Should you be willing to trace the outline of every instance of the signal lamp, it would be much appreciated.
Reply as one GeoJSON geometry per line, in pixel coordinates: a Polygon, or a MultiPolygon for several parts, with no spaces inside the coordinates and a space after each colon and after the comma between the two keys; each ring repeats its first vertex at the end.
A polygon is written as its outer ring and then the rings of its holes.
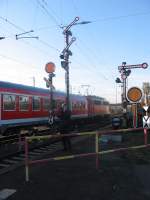
{"type": "Polygon", "coordinates": [[[65,61],[61,61],[61,65],[63,69],[64,68],[66,71],[67,67],[67,62],[65,61]]]}
{"type": "Polygon", "coordinates": [[[62,53],[60,56],[61,59],[64,59],[64,55],[62,53]]]}
{"type": "Polygon", "coordinates": [[[131,71],[132,70],[127,70],[126,72],[125,70],[125,75],[128,76],[130,75],[131,71]]]}
{"type": "Polygon", "coordinates": [[[121,82],[120,78],[117,77],[115,81],[117,83],[121,83],[121,82]]]}

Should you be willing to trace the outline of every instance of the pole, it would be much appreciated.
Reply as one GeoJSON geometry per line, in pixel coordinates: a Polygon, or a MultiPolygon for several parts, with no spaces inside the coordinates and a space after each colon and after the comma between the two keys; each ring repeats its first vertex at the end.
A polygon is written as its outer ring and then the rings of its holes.
{"type": "Polygon", "coordinates": [[[28,141],[26,137],[25,138],[25,179],[27,183],[29,180],[29,166],[28,153],[28,141]]]}
{"type": "Polygon", "coordinates": [[[126,62],[122,62],[122,65],[117,67],[119,68],[118,69],[121,74],[122,80],[123,78],[122,84],[123,82],[123,88],[122,99],[123,107],[125,110],[126,113],[127,111],[127,105],[126,90],[126,80],[129,75],[130,75],[131,71],[131,69],[137,68],[141,68],[145,69],[149,66],[147,65],[149,64],[145,63],[133,65],[126,65],[126,62]]]}
{"type": "Polygon", "coordinates": [[[123,101],[126,102],[126,79],[127,78],[123,79],[123,101]]]}
{"type": "Polygon", "coordinates": [[[35,77],[33,77],[33,85],[35,88],[35,77]]]}
{"type": "Polygon", "coordinates": [[[147,130],[148,129],[144,128],[144,144],[147,145],[147,130]]]}
{"type": "MultiPolygon", "coordinates": [[[[65,77],[66,87],[66,102],[67,110],[69,113],[70,109],[70,95],[69,91],[70,93],[69,88],[69,56],[68,49],[65,55],[66,69],[65,77]]],[[[65,36],[65,38],[66,48],[69,44],[69,31],[67,30],[65,36]]]]}
{"type": "Polygon", "coordinates": [[[136,102],[136,127],[138,127],[139,126],[138,121],[139,120],[138,113],[138,104],[136,102]]]}
{"type": "Polygon", "coordinates": [[[123,86],[122,93],[122,101],[123,107],[125,111],[123,112],[126,113],[127,111],[127,105],[126,92],[126,78],[124,78],[122,82],[123,86]]]}
{"type": "Polygon", "coordinates": [[[49,75],[48,79],[44,77],[44,79],[46,82],[46,86],[49,87],[50,87],[50,106],[49,115],[49,119],[48,121],[50,125],[53,124],[54,121],[53,116],[54,118],[54,113],[53,111],[54,107],[53,103],[54,105],[53,98],[53,90],[54,88],[52,82],[53,84],[52,80],[55,75],[53,72],[55,71],[55,64],[52,62],[48,62],[45,66],[45,70],[49,75]]]}
{"type": "Polygon", "coordinates": [[[116,84],[116,105],[117,103],[117,82],[116,84]]]}
{"type": "Polygon", "coordinates": [[[124,101],[126,101],[126,77],[124,80],[124,101]]]}
{"type": "Polygon", "coordinates": [[[65,36],[65,45],[66,45],[60,56],[61,59],[64,59],[64,61],[62,61],[62,67],[65,69],[66,73],[65,71],[65,76],[66,92],[66,102],[67,112],[70,112],[70,104],[69,83],[70,82],[69,77],[69,56],[73,54],[72,53],[69,49],[70,45],[77,39],[74,37],[73,36],[69,42],[69,36],[72,36],[72,34],[70,30],[71,27],[76,24],[76,23],[79,19],[79,17],[75,17],[75,19],[67,26],[65,28],[63,32],[63,33],[65,36]]]}
{"type": "Polygon", "coordinates": [[[95,144],[96,158],[96,169],[100,168],[99,167],[99,153],[98,155],[99,151],[99,144],[98,137],[99,139],[99,135],[96,131],[95,138],[95,144]]]}
{"type": "Polygon", "coordinates": [[[51,85],[50,90],[50,103],[51,101],[50,106],[50,110],[53,111],[53,93],[52,82],[53,84],[52,80],[53,76],[51,72],[49,75],[49,81],[51,85]]]}
{"type": "Polygon", "coordinates": [[[137,124],[137,108],[136,104],[133,104],[133,127],[136,128],[137,124]]]}
{"type": "Polygon", "coordinates": [[[49,77],[50,89],[50,104],[49,119],[49,124],[53,124],[54,120],[53,117],[54,119],[54,108],[53,93],[53,78],[55,75],[53,72],[51,73],[49,73],[49,77]]]}

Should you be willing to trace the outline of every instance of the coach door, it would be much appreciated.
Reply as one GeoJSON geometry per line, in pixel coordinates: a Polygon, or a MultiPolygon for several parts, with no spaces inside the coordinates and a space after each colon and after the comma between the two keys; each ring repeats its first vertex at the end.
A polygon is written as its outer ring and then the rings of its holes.
{"type": "Polygon", "coordinates": [[[88,116],[93,116],[94,114],[94,105],[93,100],[89,98],[88,101],[88,116]]]}

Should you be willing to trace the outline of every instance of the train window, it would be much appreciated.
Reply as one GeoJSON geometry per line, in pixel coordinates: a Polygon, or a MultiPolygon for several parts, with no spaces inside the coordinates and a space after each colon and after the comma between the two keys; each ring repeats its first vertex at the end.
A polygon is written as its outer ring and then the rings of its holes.
{"type": "Polygon", "coordinates": [[[43,110],[47,110],[46,111],[50,109],[50,102],[48,98],[43,98],[43,110]]]}
{"type": "Polygon", "coordinates": [[[14,95],[4,94],[3,97],[3,109],[6,111],[12,111],[16,110],[16,96],[14,95]]]}
{"type": "Polygon", "coordinates": [[[101,101],[103,100],[99,101],[99,105],[103,105],[103,101],[101,101]]]}
{"type": "Polygon", "coordinates": [[[94,103],[96,105],[101,105],[101,101],[97,100],[95,100],[94,103]]]}
{"type": "Polygon", "coordinates": [[[32,107],[34,111],[39,111],[40,109],[40,97],[33,96],[32,99],[32,107]]]}
{"type": "Polygon", "coordinates": [[[25,96],[20,96],[19,99],[19,105],[20,111],[28,111],[29,109],[29,97],[25,96]]]}
{"type": "Polygon", "coordinates": [[[106,101],[104,101],[104,105],[108,105],[108,102],[106,101]]]}

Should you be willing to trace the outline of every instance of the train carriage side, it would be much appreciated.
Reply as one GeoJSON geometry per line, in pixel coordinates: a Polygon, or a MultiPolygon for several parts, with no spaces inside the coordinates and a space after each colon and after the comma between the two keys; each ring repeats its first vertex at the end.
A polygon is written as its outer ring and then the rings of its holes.
{"type": "Polygon", "coordinates": [[[75,129],[79,127],[81,128],[82,126],[83,124],[84,126],[87,121],[88,117],[88,102],[85,96],[78,95],[72,94],[70,96],[70,103],[71,113],[72,129],[75,129]]]}
{"type": "Polygon", "coordinates": [[[105,119],[104,120],[109,118],[110,116],[110,110],[108,101],[107,101],[103,98],[95,96],[87,96],[88,104],[88,114],[89,118],[98,119],[96,120],[103,119],[101,120],[105,119]]]}
{"type": "Polygon", "coordinates": [[[70,97],[72,98],[70,98],[71,102],[71,106],[70,104],[72,115],[72,119],[77,118],[87,118],[88,116],[88,104],[87,100],[85,96],[77,95],[73,95],[73,93],[70,97]]]}
{"type": "MultiPolygon", "coordinates": [[[[7,129],[18,127],[30,126],[46,124],[48,123],[48,119],[50,106],[50,91],[46,89],[37,88],[23,85],[0,81],[1,113],[1,117],[0,124],[1,132],[5,131],[7,129]]],[[[72,105],[70,105],[72,113],[72,117],[73,119],[87,116],[87,103],[86,98],[79,95],[71,95],[70,101],[72,105]]],[[[66,96],[64,92],[62,92],[54,91],[54,98],[53,102],[56,119],[58,121],[59,109],[63,103],[65,103],[66,96]]]]}
{"type": "Polygon", "coordinates": [[[12,127],[21,126],[32,125],[41,123],[46,122],[48,118],[47,115],[48,111],[44,105],[43,107],[44,101],[45,103],[48,98],[48,93],[46,90],[23,85],[6,82],[1,81],[0,84],[1,105],[1,120],[0,122],[1,130],[12,127]]]}
{"type": "MultiPolygon", "coordinates": [[[[0,120],[0,129],[3,133],[6,129],[10,129],[16,127],[23,128],[21,127],[35,126],[47,124],[48,126],[49,111],[51,102],[50,101],[50,91],[47,89],[37,88],[23,85],[0,81],[0,102],[1,106],[0,115],[1,119],[0,120]]],[[[108,113],[108,104],[104,104],[100,103],[102,98],[95,97],[86,97],[84,96],[71,94],[70,97],[71,119],[76,123],[78,122],[81,123],[87,122],[91,116],[103,116],[108,113]]],[[[60,107],[65,103],[66,99],[66,95],[64,92],[54,91],[54,96],[53,102],[55,117],[56,121],[59,121],[59,115],[60,107]]]]}

